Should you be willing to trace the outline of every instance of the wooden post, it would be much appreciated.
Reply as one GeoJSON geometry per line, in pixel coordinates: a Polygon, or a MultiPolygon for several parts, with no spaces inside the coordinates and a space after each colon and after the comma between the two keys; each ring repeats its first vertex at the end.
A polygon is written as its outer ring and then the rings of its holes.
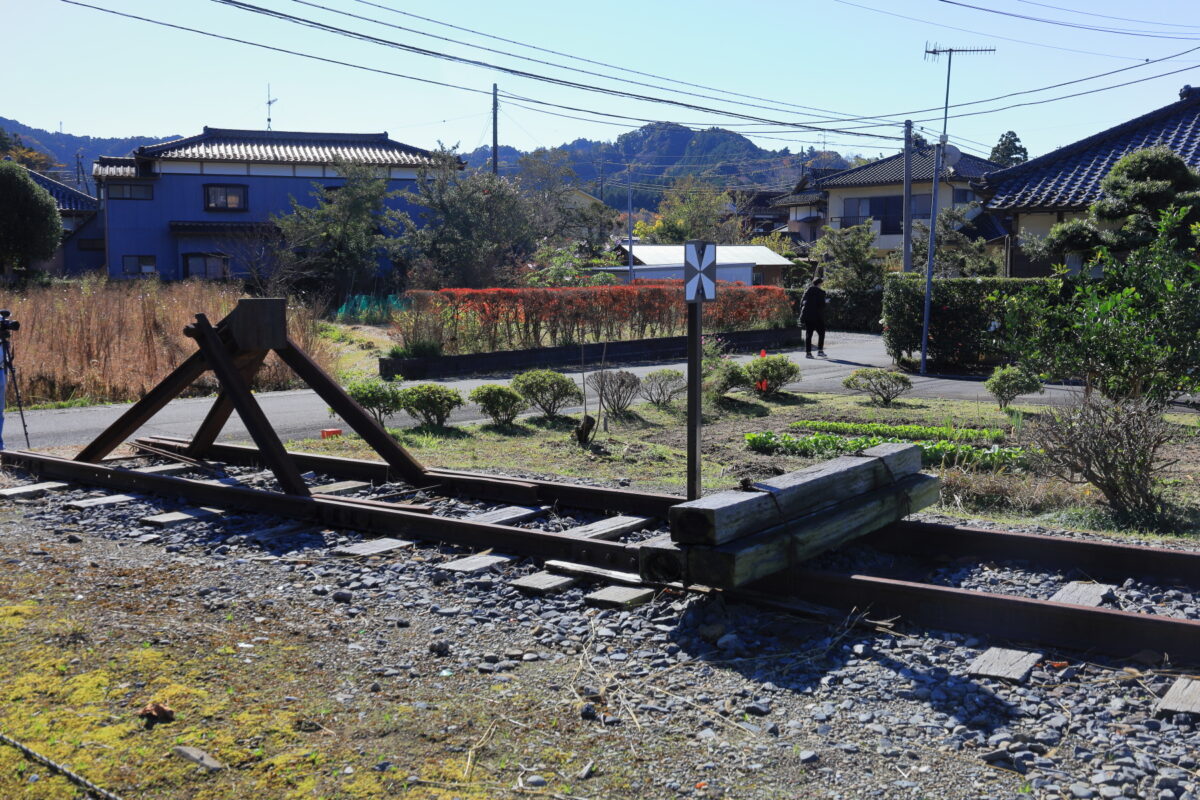
{"type": "MultiPolygon", "coordinates": [[[[213,444],[234,410],[234,406],[228,391],[222,388],[210,409],[184,453],[192,457],[202,457],[213,444]]],[[[252,384],[254,378],[269,352],[264,350],[252,354],[249,361],[240,371],[248,386],[252,384]]]]}
{"type": "Polygon", "coordinates": [[[296,495],[309,496],[310,492],[263,412],[250,392],[249,388],[228,352],[204,314],[197,314],[196,324],[190,328],[190,333],[195,337],[201,352],[213,370],[254,441],[258,446],[265,464],[274,474],[285,492],[296,495]]]}
{"type": "Polygon", "coordinates": [[[702,496],[701,438],[702,420],[702,302],[691,302],[687,304],[688,354],[687,458],[687,498],[694,501],[702,496]]]}

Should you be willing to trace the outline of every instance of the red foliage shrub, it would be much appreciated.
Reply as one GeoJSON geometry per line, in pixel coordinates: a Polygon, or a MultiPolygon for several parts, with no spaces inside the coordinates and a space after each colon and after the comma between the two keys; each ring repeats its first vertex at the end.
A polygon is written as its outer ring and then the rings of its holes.
{"type": "MultiPolygon", "coordinates": [[[[445,353],[464,353],[679,335],[685,331],[686,316],[682,280],[636,280],[630,285],[547,288],[450,289],[408,292],[409,308],[395,316],[396,337],[404,343],[427,341],[439,343],[445,353]]],[[[784,326],[791,323],[792,311],[784,289],[774,286],[753,286],[721,282],[714,301],[706,304],[704,319],[708,331],[730,331],[784,326]]]]}

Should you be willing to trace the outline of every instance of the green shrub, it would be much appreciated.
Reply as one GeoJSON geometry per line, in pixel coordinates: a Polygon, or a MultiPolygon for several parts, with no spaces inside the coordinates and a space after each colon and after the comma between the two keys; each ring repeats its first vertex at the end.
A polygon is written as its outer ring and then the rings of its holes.
{"type": "Polygon", "coordinates": [[[346,393],[374,417],[383,426],[386,418],[402,410],[401,401],[402,388],[400,382],[388,382],[376,378],[351,381],[345,387],[346,393]]]}
{"type": "MultiPolygon", "coordinates": [[[[825,458],[858,452],[885,443],[895,443],[904,441],[896,438],[876,436],[848,437],[820,433],[802,437],[794,437],[785,433],[762,432],[745,434],[745,439],[750,449],[767,454],[781,453],[802,457],[825,458]]],[[[1027,451],[1020,447],[982,447],[942,440],[914,443],[921,448],[923,464],[927,466],[952,466],[975,469],[1010,469],[1023,468],[1027,461],[1027,451]]]]}
{"type": "Polygon", "coordinates": [[[685,393],[687,389],[686,376],[682,372],[672,369],[660,369],[648,374],[642,379],[641,394],[648,402],[657,407],[667,407],[679,396],[685,393]]]}
{"type": "Polygon", "coordinates": [[[912,381],[905,375],[889,370],[874,368],[863,368],[854,371],[843,379],[843,386],[853,391],[859,391],[869,394],[875,402],[883,406],[889,406],[899,395],[912,390],[912,381]]]}
{"type": "Polygon", "coordinates": [[[519,374],[513,378],[511,385],[521,396],[548,417],[557,416],[559,411],[573,402],[581,402],[583,398],[582,392],[572,379],[560,373],[546,369],[535,369],[519,374]]]}
{"type": "Polygon", "coordinates": [[[714,365],[711,371],[707,370],[702,382],[702,393],[707,401],[713,402],[720,399],[735,389],[749,387],[749,382],[743,367],[734,361],[726,359],[720,361],[714,365]]]}
{"type": "Polygon", "coordinates": [[[777,393],[786,385],[799,379],[801,374],[800,367],[785,355],[758,356],[742,366],[746,379],[752,389],[762,397],[777,393]]]}
{"type": "Polygon", "coordinates": [[[498,384],[487,384],[475,388],[470,392],[469,399],[478,405],[485,414],[497,425],[507,425],[512,424],[518,414],[527,409],[529,405],[521,395],[510,387],[498,384]]]}
{"type": "Polygon", "coordinates": [[[458,390],[432,383],[426,383],[406,388],[401,391],[399,400],[400,408],[411,416],[430,426],[443,427],[451,412],[456,408],[464,405],[464,400],[458,390]]]}
{"type": "Polygon", "coordinates": [[[429,358],[440,357],[443,353],[441,344],[433,341],[414,341],[404,345],[394,345],[389,352],[389,358],[429,358]]]}
{"type": "Polygon", "coordinates": [[[1040,394],[1044,392],[1042,383],[1038,377],[1017,366],[1005,365],[996,367],[989,378],[985,382],[985,387],[996,399],[1001,409],[1005,409],[1017,397],[1021,395],[1036,393],[1040,394]]]}
{"type": "Polygon", "coordinates": [[[1005,438],[1005,431],[995,428],[957,428],[950,425],[933,426],[875,423],[834,422],[813,420],[793,422],[790,427],[817,432],[850,435],[862,435],[892,437],[907,440],[924,440],[943,439],[953,441],[980,441],[999,442],[1005,438]]]}
{"type": "MultiPolygon", "coordinates": [[[[1007,312],[1011,300],[1019,306],[1021,298],[1032,292],[1038,292],[1046,282],[1042,279],[986,278],[936,278],[933,283],[928,350],[928,359],[940,368],[956,366],[975,368],[980,365],[1005,360],[1012,354],[1012,332],[1008,327],[1009,321],[1018,324],[1007,312]]],[[[920,352],[923,320],[924,282],[922,275],[894,273],[885,278],[882,306],[883,339],[886,350],[893,359],[911,358],[920,352]]]]}
{"type": "Polygon", "coordinates": [[[640,390],[641,380],[634,373],[624,370],[600,370],[587,376],[587,384],[597,393],[601,407],[613,414],[623,414],[628,410],[640,390]]]}

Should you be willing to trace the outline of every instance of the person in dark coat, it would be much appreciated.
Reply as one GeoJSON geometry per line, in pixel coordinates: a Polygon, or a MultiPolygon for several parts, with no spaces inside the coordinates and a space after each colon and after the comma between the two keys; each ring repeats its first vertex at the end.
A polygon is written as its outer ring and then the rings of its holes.
{"type": "Polygon", "coordinates": [[[818,356],[826,357],[824,350],[826,293],[821,286],[824,278],[817,276],[802,295],[800,311],[800,323],[806,330],[806,354],[807,358],[813,358],[812,345],[814,332],[818,333],[818,356]]]}

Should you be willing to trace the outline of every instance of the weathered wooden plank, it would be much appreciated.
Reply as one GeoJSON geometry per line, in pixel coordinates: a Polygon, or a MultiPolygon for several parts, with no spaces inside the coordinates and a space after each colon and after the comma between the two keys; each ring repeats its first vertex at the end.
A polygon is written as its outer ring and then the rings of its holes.
{"type": "Polygon", "coordinates": [[[336,548],[330,552],[334,555],[352,557],[363,557],[379,555],[396,550],[415,546],[413,541],[385,537],[336,548]]]}
{"type": "Polygon", "coordinates": [[[985,677],[1020,682],[1024,681],[1032,669],[1044,656],[1040,653],[996,647],[992,647],[980,654],[968,668],[968,674],[972,676],[985,677]]]}
{"type": "Polygon", "coordinates": [[[1066,603],[1088,606],[1100,606],[1116,587],[1108,584],[1090,582],[1072,581],[1061,588],[1049,599],[1053,602],[1066,603]]]}
{"type": "Polygon", "coordinates": [[[668,534],[663,534],[638,543],[639,575],[645,581],[657,583],[671,583],[683,580],[685,557],[680,545],[674,542],[668,534]]]}
{"type": "Polygon", "coordinates": [[[1184,713],[1200,715],[1200,680],[1188,678],[1178,678],[1163,697],[1159,700],[1155,710],[1155,714],[1184,713]]]}
{"type": "Polygon", "coordinates": [[[566,529],[563,533],[584,538],[612,540],[631,532],[641,530],[650,522],[650,518],[638,516],[619,515],[574,528],[566,529]]]}
{"type": "Polygon", "coordinates": [[[593,606],[615,608],[627,608],[641,605],[653,599],[655,593],[654,589],[622,586],[610,586],[592,592],[584,596],[585,603],[593,606]]]}
{"type": "Polygon", "coordinates": [[[494,569],[512,561],[512,557],[500,555],[476,555],[459,559],[439,565],[440,569],[469,574],[474,574],[494,569]]]}
{"type": "Polygon", "coordinates": [[[669,510],[668,516],[673,540],[681,543],[717,545],[738,539],[793,518],[890,484],[919,471],[921,466],[921,449],[915,445],[887,444],[865,450],[862,456],[843,456],[788,474],[764,480],[754,485],[759,491],[726,491],[677,505],[669,510]]]}
{"type": "Polygon", "coordinates": [[[345,480],[315,487],[311,491],[315,494],[336,495],[371,487],[371,484],[366,482],[353,480],[345,480]]]}
{"type": "Polygon", "coordinates": [[[163,513],[142,518],[139,522],[158,527],[170,527],[178,524],[203,520],[221,516],[227,513],[225,509],[209,507],[198,507],[163,513]]]}
{"type": "Polygon", "coordinates": [[[718,588],[734,588],[790,567],[898,520],[937,501],[940,483],[936,476],[915,473],[888,487],[856,495],[837,504],[772,527],[758,533],[715,547],[695,545],[686,549],[688,579],[697,583],[718,588]]]}
{"type": "Polygon", "coordinates": [[[190,471],[195,468],[190,465],[179,463],[172,463],[136,468],[132,471],[148,474],[157,474],[176,475],[190,471]]]}
{"type": "Polygon", "coordinates": [[[482,522],[501,525],[508,525],[539,517],[547,511],[549,507],[529,507],[512,505],[484,512],[469,515],[465,518],[475,522],[482,522]]]}
{"type": "Polygon", "coordinates": [[[541,571],[508,582],[509,585],[519,590],[533,594],[544,595],[556,593],[570,588],[576,584],[576,580],[570,577],[558,575],[549,572],[541,571]]]}
{"type": "Polygon", "coordinates": [[[50,492],[62,490],[71,486],[69,482],[51,481],[37,483],[0,489],[0,498],[7,499],[23,499],[40,497],[50,492]]]}
{"type": "Polygon", "coordinates": [[[74,509],[83,509],[113,505],[118,505],[141,499],[145,499],[135,495],[125,494],[112,494],[70,501],[65,504],[68,507],[74,509]]]}
{"type": "Polygon", "coordinates": [[[552,559],[545,562],[544,567],[548,570],[586,578],[630,585],[641,585],[642,581],[641,576],[636,573],[613,570],[577,563],[552,559]]]}

